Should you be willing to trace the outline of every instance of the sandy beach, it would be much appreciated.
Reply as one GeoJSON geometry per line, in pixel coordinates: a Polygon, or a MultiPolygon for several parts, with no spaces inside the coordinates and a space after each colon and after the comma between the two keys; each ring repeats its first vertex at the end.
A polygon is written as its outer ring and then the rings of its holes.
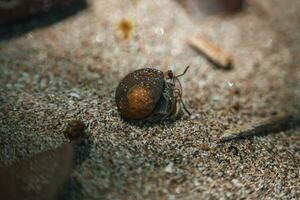
{"type": "MultiPolygon", "coordinates": [[[[220,143],[219,138],[227,130],[285,113],[299,113],[300,87],[299,53],[300,49],[300,2],[293,0],[284,1],[276,0],[267,0],[259,4],[248,4],[243,11],[233,15],[225,16],[213,16],[194,18],[176,1],[169,0],[113,1],[90,0],[88,8],[48,26],[38,27],[5,39],[0,40],[0,166],[6,166],[31,157],[41,152],[58,147],[70,141],[63,135],[69,120],[80,119],[86,126],[86,131],[92,142],[89,153],[83,162],[72,170],[71,176],[81,186],[70,193],[73,199],[254,199],[300,199],[300,132],[299,125],[276,133],[220,143]],[[175,74],[179,74],[189,65],[190,69],[180,80],[183,86],[183,98],[192,115],[184,115],[176,121],[165,121],[157,123],[129,123],[120,118],[115,102],[115,90],[120,80],[128,73],[140,68],[151,67],[165,71],[171,68],[175,74]],[[229,70],[216,68],[203,56],[189,46],[187,42],[187,36],[198,33],[203,34],[220,47],[233,56],[235,66],[229,70]],[[132,35],[124,41],[118,34],[117,24],[125,17],[134,23],[132,35]]],[[[34,20],[25,24],[14,25],[11,29],[12,33],[30,25],[34,20]]]]}

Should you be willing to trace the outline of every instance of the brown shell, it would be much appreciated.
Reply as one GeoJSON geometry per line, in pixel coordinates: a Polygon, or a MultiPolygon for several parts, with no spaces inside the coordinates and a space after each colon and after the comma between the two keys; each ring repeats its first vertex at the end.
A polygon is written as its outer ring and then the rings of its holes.
{"type": "Polygon", "coordinates": [[[164,78],[163,74],[160,70],[149,68],[144,68],[135,71],[129,74],[122,79],[118,86],[116,90],[115,98],[118,109],[122,117],[129,119],[143,119],[150,115],[154,109],[156,105],[159,100],[164,88],[164,78]]]}

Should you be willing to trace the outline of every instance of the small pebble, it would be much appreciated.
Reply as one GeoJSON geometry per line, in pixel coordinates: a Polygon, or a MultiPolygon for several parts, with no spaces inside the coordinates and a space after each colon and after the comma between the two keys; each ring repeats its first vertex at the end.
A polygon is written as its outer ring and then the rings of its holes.
{"type": "Polygon", "coordinates": [[[171,162],[165,167],[164,171],[168,173],[172,173],[173,171],[173,164],[174,166],[173,162],[171,162]]]}
{"type": "Polygon", "coordinates": [[[85,133],[85,128],[86,128],[85,124],[82,121],[78,120],[73,120],[69,122],[67,127],[64,132],[65,137],[71,140],[79,139],[80,138],[84,137],[85,133]]]}
{"type": "Polygon", "coordinates": [[[73,97],[77,99],[80,99],[81,98],[79,94],[75,92],[72,92],[68,94],[70,95],[68,96],[73,97]]]}

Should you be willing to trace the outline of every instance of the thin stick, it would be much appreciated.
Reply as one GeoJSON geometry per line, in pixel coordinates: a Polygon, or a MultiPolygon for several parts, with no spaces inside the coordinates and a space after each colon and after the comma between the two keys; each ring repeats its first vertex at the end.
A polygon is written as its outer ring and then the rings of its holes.
{"type": "Polygon", "coordinates": [[[211,42],[210,40],[203,36],[198,35],[196,36],[192,36],[188,38],[188,43],[193,47],[199,51],[203,54],[213,63],[217,66],[226,69],[228,69],[232,66],[233,62],[232,56],[228,54],[211,42]]]}
{"type": "Polygon", "coordinates": [[[294,126],[295,126],[299,125],[300,121],[300,116],[298,115],[284,114],[282,115],[261,121],[259,122],[253,123],[249,125],[237,128],[236,129],[227,131],[221,136],[220,141],[224,142],[229,140],[238,139],[249,137],[262,135],[274,132],[286,130],[294,126]]]}

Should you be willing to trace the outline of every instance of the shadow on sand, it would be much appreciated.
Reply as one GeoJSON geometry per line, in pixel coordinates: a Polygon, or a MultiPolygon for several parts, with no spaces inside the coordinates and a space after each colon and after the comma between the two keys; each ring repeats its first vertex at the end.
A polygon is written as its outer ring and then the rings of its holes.
{"type": "Polygon", "coordinates": [[[7,40],[17,37],[30,31],[37,28],[44,27],[54,24],[69,17],[74,15],[88,7],[86,0],[77,0],[71,4],[65,7],[52,9],[51,8],[50,12],[42,12],[38,14],[33,16],[29,16],[16,21],[17,22],[2,24],[4,25],[0,25],[0,41],[7,40]]]}

